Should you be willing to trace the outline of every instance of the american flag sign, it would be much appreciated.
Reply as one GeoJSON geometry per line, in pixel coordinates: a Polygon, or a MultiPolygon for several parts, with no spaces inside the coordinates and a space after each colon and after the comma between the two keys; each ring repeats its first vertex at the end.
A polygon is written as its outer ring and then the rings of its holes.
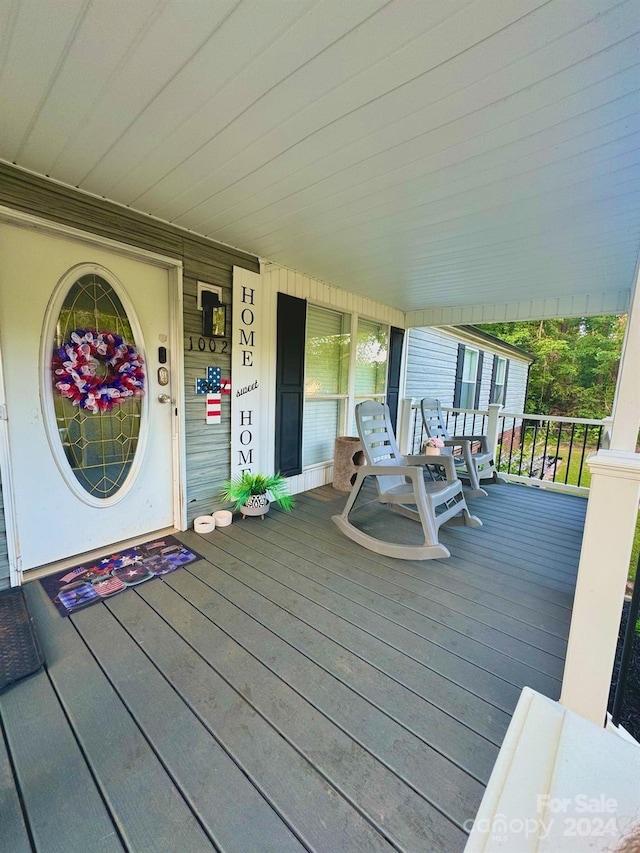
{"type": "Polygon", "coordinates": [[[206,394],[206,424],[217,424],[221,423],[221,394],[206,394]]]}

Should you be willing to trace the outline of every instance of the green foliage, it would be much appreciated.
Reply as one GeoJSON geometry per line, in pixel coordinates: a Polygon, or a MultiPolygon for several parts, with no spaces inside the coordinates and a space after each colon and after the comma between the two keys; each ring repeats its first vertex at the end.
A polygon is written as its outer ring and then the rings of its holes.
{"type": "Polygon", "coordinates": [[[276,503],[285,511],[291,511],[295,503],[294,497],[288,493],[286,479],[279,473],[271,475],[265,475],[258,473],[243,472],[238,478],[224,482],[221,497],[225,502],[234,503],[234,509],[238,510],[244,505],[251,495],[260,495],[268,493],[272,501],[276,503]]]}
{"type": "Polygon", "coordinates": [[[637,570],[638,560],[640,556],[640,515],[639,513],[637,520],[630,563],[629,579],[631,580],[635,579],[637,570]]]}
{"type": "Polygon", "coordinates": [[[626,316],[607,315],[598,317],[493,324],[479,327],[492,334],[529,352],[535,359],[530,370],[529,386],[525,412],[561,415],[570,417],[601,418],[611,414],[622,345],[626,324],[626,316]]]}

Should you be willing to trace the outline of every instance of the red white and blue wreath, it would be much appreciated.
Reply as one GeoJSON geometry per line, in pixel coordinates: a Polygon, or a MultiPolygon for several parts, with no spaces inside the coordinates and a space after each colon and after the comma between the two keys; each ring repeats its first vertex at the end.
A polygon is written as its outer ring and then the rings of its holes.
{"type": "Polygon", "coordinates": [[[61,396],[71,400],[74,405],[92,413],[107,412],[132,397],[141,397],[144,393],[144,360],[134,347],[127,343],[120,335],[108,331],[99,332],[89,328],[78,329],[71,333],[70,339],[54,352],[52,364],[55,386],[61,396]]]}

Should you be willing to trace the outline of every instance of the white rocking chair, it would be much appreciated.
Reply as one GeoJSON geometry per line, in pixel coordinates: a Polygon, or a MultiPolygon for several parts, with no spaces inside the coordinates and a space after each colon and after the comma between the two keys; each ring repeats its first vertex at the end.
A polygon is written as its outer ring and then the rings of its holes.
{"type": "Polygon", "coordinates": [[[464,524],[473,527],[483,526],[481,520],[470,514],[452,457],[448,455],[401,456],[391,425],[388,407],[380,402],[367,401],[356,405],[356,423],[367,463],[358,469],[352,490],[342,513],[333,517],[333,521],[346,536],[366,548],[382,555],[404,559],[420,560],[448,557],[451,552],[437,540],[439,526],[464,524]],[[392,510],[421,523],[424,535],[424,543],[419,545],[396,544],[364,533],[351,523],[349,515],[367,477],[375,478],[378,495],[377,500],[392,510]],[[432,474],[437,471],[432,480],[425,479],[425,466],[429,466],[432,474]]]}
{"type": "Polygon", "coordinates": [[[469,497],[480,497],[488,494],[481,486],[481,481],[489,479],[495,484],[505,484],[505,480],[498,475],[492,453],[487,444],[487,439],[485,435],[472,435],[450,436],[445,425],[439,400],[431,397],[424,397],[421,402],[422,419],[427,438],[441,438],[444,442],[446,452],[451,455],[456,466],[458,476],[468,480],[471,488],[467,493],[469,497]],[[461,448],[462,455],[454,455],[453,451],[457,447],[461,448]],[[473,444],[479,445],[479,449],[474,451],[473,444]]]}

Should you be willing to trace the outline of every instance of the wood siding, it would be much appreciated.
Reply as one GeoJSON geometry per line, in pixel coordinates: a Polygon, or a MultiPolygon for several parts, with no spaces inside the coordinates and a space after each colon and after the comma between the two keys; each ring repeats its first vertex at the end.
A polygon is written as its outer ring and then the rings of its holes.
{"type": "Polygon", "coordinates": [[[408,332],[405,396],[420,399],[427,395],[437,397],[443,406],[452,406],[454,393],[459,341],[451,335],[436,329],[410,328],[408,332]]]}
{"type": "MultiPolygon", "coordinates": [[[[223,375],[229,377],[231,349],[230,311],[228,318],[228,335],[224,354],[221,338],[216,340],[216,353],[210,353],[207,340],[204,352],[197,347],[202,326],[201,313],[196,306],[197,280],[223,286],[223,304],[231,305],[232,270],[234,265],[259,273],[258,258],[192,234],[170,225],[35,176],[0,162],[0,205],[181,260],[183,264],[184,286],[184,360],[186,448],[186,478],[188,521],[221,506],[218,496],[222,482],[228,477],[230,461],[230,415],[228,397],[223,397],[221,425],[207,426],[205,422],[204,397],[195,395],[195,378],[206,375],[207,365],[221,366],[223,375]]],[[[0,585],[8,576],[3,517],[0,542],[0,585]]]]}
{"type": "MultiPolygon", "coordinates": [[[[426,395],[438,397],[444,407],[453,405],[458,345],[461,342],[484,353],[482,368],[482,378],[478,405],[478,409],[486,409],[489,403],[494,351],[486,344],[475,343],[466,338],[457,337],[454,333],[434,328],[410,328],[408,338],[405,396],[420,399],[426,395]]],[[[499,354],[509,359],[509,371],[505,409],[512,412],[523,412],[529,366],[527,361],[518,359],[515,355],[499,354]]]]}

